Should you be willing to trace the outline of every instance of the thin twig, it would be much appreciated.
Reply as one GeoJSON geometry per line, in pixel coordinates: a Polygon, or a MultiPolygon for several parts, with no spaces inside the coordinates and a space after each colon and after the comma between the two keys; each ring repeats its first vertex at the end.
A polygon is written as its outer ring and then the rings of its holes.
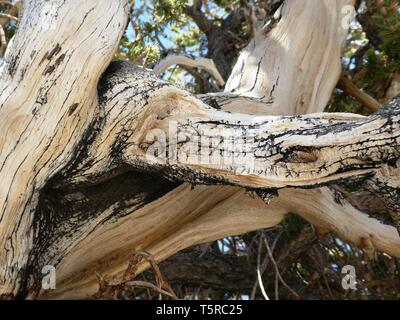
{"type": "Polygon", "coordinates": [[[275,272],[275,299],[278,300],[279,300],[279,283],[278,274],[279,273],[275,272]]]}
{"type": "MultiPolygon", "coordinates": [[[[254,283],[250,296],[250,300],[254,300],[257,291],[259,280],[258,282],[258,277],[257,277],[254,283]]],[[[266,255],[261,265],[262,274],[264,272],[268,263],[268,255],[266,255]]],[[[260,259],[260,245],[261,239],[259,236],[258,252],[257,256],[257,260],[260,259]]],[[[252,238],[249,246],[252,247],[253,244],[258,234],[252,238]]]]}
{"type": "Polygon", "coordinates": [[[338,87],[344,91],[347,94],[353,97],[372,113],[378,111],[381,106],[381,104],[372,97],[366,93],[360,90],[347,75],[343,72],[338,83],[338,87]]]}
{"type": "Polygon", "coordinates": [[[261,236],[260,239],[258,248],[257,263],[257,275],[258,283],[260,287],[262,293],[265,299],[265,300],[269,300],[269,298],[265,290],[262,279],[262,274],[260,270],[261,255],[262,245],[261,236]]]}
{"type": "Polygon", "coordinates": [[[128,286],[133,288],[138,287],[155,291],[160,294],[159,298],[162,299],[162,293],[174,299],[178,299],[178,298],[170,286],[164,280],[157,264],[152,255],[146,252],[139,251],[135,253],[130,261],[126,270],[121,280],[106,281],[100,274],[96,273],[100,287],[97,296],[100,298],[107,294],[114,297],[117,290],[121,290],[128,286]],[[153,271],[156,283],[156,285],[149,282],[133,280],[136,278],[140,265],[144,259],[149,263],[153,271]]]}
{"type": "Polygon", "coordinates": [[[266,238],[264,238],[264,240],[267,250],[268,254],[275,269],[276,274],[281,282],[295,297],[299,298],[299,295],[285,282],[280,273],[277,265],[276,262],[273,257],[271,249],[266,238]]]}
{"type": "Polygon", "coordinates": [[[328,293],[331,299],[334,300],[335,300],[327,278],[325,273],[325,269],[323,261],[322,261],[324,258],[319,248],[313,248],[316,253],[320,258],[320,260],[319,262],[322,273],[323,278],[328,291],[328,293]]]}
{"type": "Polygon", "coordinates": [[[283,233],[283,232],[284,231],[280,230],[273,243],[271,247],[271,252],[273,253],[277,244],[278,241],[283,233]]]}
{"type": "Polygon", "coordinates": [[[134,287],[143,288],[155,291],[159,293],[161,295],[165,295],[174,299],[177,299],[176,295],[169,292],[160,288],[153,284],[148,282],[142,281],[130,281],[125,283],[126,286],[134,287]]]}
{"type": "Polygon", "coordinates": [[[12,20],[18,22],[19,20],[18,18],[9,14],[5,13],[0,13],[0,18],[4,18],[12,20]]]}
{"type": "Polygon", "coordinates": [[[247,13],[246,17],[248,30],[247,31],[247,35],[249,39],[253,38],[255,36],[257,29],[257,25],[256,8],[255,4],[253,0],[250,0],[245,3],[247,13]]]}
{"type": "Polygon", "coordinates": [[[195,58],[182,54],[169,53],[166,57],[162,59],[154,66],[153,70],[156,75],[159,75],[166,71],[170,66],[177,65],[184,66],[192,68],[196,68],[207,71],[218,83],[221,87],[226,84],[212,59],[205,58],[203,57],[195,58]]]}

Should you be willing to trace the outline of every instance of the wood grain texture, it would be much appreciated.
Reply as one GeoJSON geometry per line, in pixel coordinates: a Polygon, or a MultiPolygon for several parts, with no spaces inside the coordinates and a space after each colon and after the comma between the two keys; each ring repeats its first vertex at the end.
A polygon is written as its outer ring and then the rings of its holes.
{"type": "Polygon", "coordinates": [[[0,272],[0,294],[4,292],[19,292],[18,274],[25,268],[33,242],[32,222],[40,191],[54,174],[60,170],[73,158],[81,140],[90,126],[97,112],[97,82],[110,61],[124,29],[127,14],[124,2],[118,1],[97,1],[71,2],[66,5],[64,1],[51,1],[34,0],[25,2],[19,28],[5,57],[5,62],[1,68],[0,91],[0,126],[3,132],[0,139],[0,178],[2,182],[0,190],[0,255],[4,262],[0,272]]]}
{"type": "MultiPolygon", "coordinates": [[[[96,271],[108,277],[122,273],[135,250],[149,251],[159,261],[187,247],[228,236],[278,225],[289,211],[295,211],[322,231],[333,231],[370,252],[377,249],[399,257],[400,239],[395,227],[383,224],[357,210],[324,185],[346,178],[368,178],[372,188],[382,191],[396,218],[399,183],[399,146],[400,100],[394,100],[379,113],[366,117],[348,114],[321,114],[340,75],[340,48],[347,31],[341,26],[343,6],[353,1],[285,0],[279,19],[259,31],[240,57],[223,93],[197,97],[160,80],[151,72],[120,62],[110,62],[127,22],[126,0],[72,2],[28,0],[24,5],[19,28],[5,55],[5,63],[0,66],[0,126],[3,130],[0,141],[0,293],[5,297],[80,298],[89,296],[97,290],[96,271]],[[255,140],[241,151],[245,161],[239,165],[187,162],[201,154],[202,137],[228,140],[233,137],[252,136],[255,140]],[[183,158],[177,163],[146,154],[153,142],[149,136],[154,130],[167,136],[171,122],[176,124],[183,140],[166,140],[168,147],[176,144],[183,158]],[[40,270],[46,263],[57,267],[57,290],[40,292],[40,270]],[[269,204],[246,190],[278,193],[280,197],[268,197],[269,204]],[[246,159],[254,158],[254,168],[246,159]]],[[[213,150],[211,156],[222,151],[235,156],[235,151],[224,145],[213,150]]]]}

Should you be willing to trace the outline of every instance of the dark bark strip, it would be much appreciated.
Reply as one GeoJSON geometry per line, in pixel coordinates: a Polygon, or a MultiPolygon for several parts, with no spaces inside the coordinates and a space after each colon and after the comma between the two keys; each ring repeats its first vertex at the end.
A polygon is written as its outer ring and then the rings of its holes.
{"type": "Polygon", "coordinates": [[[28,274],[23,275],[23,279],[31,279],[31,283],[25,283],[25,287],[20,293],[20,297],[26,296],[29,292],[31,296],[40,281],[42,267],[46,265],[52,265],[56,267],[60,260],[68,253],[71,248],[97,228],[105,224],[114,222],[126,215],[161,197],[179,185],[179,183],[169,181],[147,173],[129,171],[118,175],[98,184],[89,185],[71,185],[67,187],[57,188],[57,183],[61,177],[57,177],[42,193],[33,225],[35,236],[33,249],[28,266],[28,274]]]}

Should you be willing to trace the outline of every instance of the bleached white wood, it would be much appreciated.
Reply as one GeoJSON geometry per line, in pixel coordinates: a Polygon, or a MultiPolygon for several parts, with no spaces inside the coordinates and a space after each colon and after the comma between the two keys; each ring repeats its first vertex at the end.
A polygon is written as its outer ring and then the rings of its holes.
{"type": "MultiPolygon", "coordinates": [[[[333,231],[369,251],[377,249],[399,257],[399,237],[394,227],[382,224],[356,210],[345,201],[335,203],[332,191],[326,188],[311,190],[289,189],[283,187],[310,187],[344,178],[375,174],[378,188],[399,188],[399,172],[393,162],[398,156],[399,122],[399,101],[395,101],[382,113],[368,117],[339,114],[320,114],[292,117],[297,114],[323,111],[339,75],[340,46],[347,31],[342,26],[342,8],[353,1],[286,0],[282,12],[282,16],[269,32],[261,31],[241,56],[224,93],[197,98],[157,79],[153,74],[118,63],[109,64],[125,26],[127,15],[126,0],[70,2],[35,0],[26,0],[18,31],[7,51],[4,64],[0,66],[0,127],[3,133],[0,137],[0,290],[3,298],[36,297],[39,292],[37,275],[43,264],[54,264],[57,269],[57,291],[41,293],[46,298],[83,297],[96,291],[95,270],[109,276],[121,274],[134,250],[149,250],[159,261],[188,246],[279,224],[288,211],[295,211],[323,231],[333,231]],[[248,160],[237,166],[172,162],[146,155],[152,142],[148,134],[154,129],[167,133],[171,122],[178,124],[178,130],[194,138],[187,146],[199,145],[195,140],[205,136],[227,139],[249,134],[258,140],[244,148],[244,159],[256,156],[253,167],[248,160]],[[145,185],[144,180],[128,186],[137,189],[139,196],[120,199],[112,191],[120,186],[112,179],[131,171],[135,172],[130,177],[133,181],[144,172],[194,184],[224,184],[220,186],[175,185],[159,178],[145,185]],[[258,197],[252,197],[241,188],[283,188],[268,205],[258,197]],[[158,183],[164,186],[147,203],[143,198],[158,188],[158,183]]],[[[199,155],[197,148],[181,149],[186,139],[178,146],[188,158],[199,155]]]]}
{"type": "Polygon", "coordinates": [[[18,293],[20,285],[19,273],[26,265],[32,245],[33,234],[32,221],[40,190],[74,155],[74,151],[91,123],[96,112],[97,100],[97,82],[110,61],[124,29],[127,16],[127,9],[125,1],[57,1],[30,0],[24,2],[24,10],[17,33],[5,57],[5,63],[1,66],[0,85],[0,127],[3,133],[0,138],[0,255],[2,259],[0,271],[0,294],[18,293]]]}

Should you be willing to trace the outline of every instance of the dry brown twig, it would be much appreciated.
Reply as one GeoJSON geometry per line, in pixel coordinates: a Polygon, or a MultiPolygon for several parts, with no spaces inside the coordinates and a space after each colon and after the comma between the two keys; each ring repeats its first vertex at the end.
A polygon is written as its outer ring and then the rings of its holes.
{"type": "MultiPolygon", "coordinates": [[[[269,260],[269,255],[267,254],[264,258],[263,263],[259,264],[261,256],[261,251],[260,245],[263,243],[262,238],[260,235],[259,240],[258,250],[257,259],[257,279],[256,279],[250,295],[250,299],[254,301],[256,293],[260,280],[258,274],[260,271],[260,275],[262,279],[262,277],[268,266],[269,260]]],[[[273,243],[271,249],[273,253],[275,248],[277,244],[277,243],[280,238],[282,234],[281,230],[276,237],[273,243]]],[[[263,231],[262,236],[265,236],[263,231]]],[[[255,237],[252,240],[253,243],[255,237]]]]}
{"type": "Polygon", "coordinates": [[[338,87],[343,90],[346,94],[350,95],[363,105],[370,113],[373,113],[379,110],[381,106],[381,104],[368,94],[357,87],[355,83],[350,79],[346,73],[342,73],[338,83],[338,87]]]}
{"type": "MultiPolygon", "coordinates": [[[[20,22],[19,21],[18,17],[15,16],[18,15],[19,5],[20,7],[20,1],[16,1],[18,2],[15,4],[14,4],[9,1],[2,1],[0,0],[0,5],[4,6],[8,6],[10,8],[5,12],[0,12],[0,18],[2,18],[6,20],[1,22],[4,24],[8,22],[8,20],[11,20],[16,22],[20,22]]],[[[0,27],[4,27],[1,25],[0,23],[0,27]]]]}
{"type": "Polygon", "coordinates": [[[266,238],[264,236],[264,240],[267,250],[268,254],[273,265],[276,273],[276,275],[282,284],[297,298],[299,298],[299,296],[284,280],[281,275],[279,271],[279,269],[273,256],[272,253],[271,249],[266,238]]]}
{"type": "Polygon", "coordinates": [[[151,254],[141,251],[139,251],[134,253],[121,280],[106,280],[103,276],[98,273],[95,273],[99,283],[99,289],[93,298],[100,299],[115,299],[118,291],[123,291],[127,288],[133,289],[136,288],[141,288],[156,292],[160,294],[160,300],[163,294],[173,299],[178,299],[172,288],[169,285],[163,278],[157,263],[151,254]],[[152,271],[153,271],[156,284],[151,283],[147,281],[143,281],[135,280],[138,274],[138,267],[145,262],[149,263],[152,271]]]}
{"type": "MultiPolygon", "coordinates": [[[[0,5],[7,6],[11,8],[6,12],[0,12],[0,18],[6,19],[6,22],[3,21],[3,23],[7,23],[9,19],[17,22],[20,20],[13,14],[18,14],[18,7],[9,1],[2,1],[0,0],[0,5]]],[[[7,48],[8,43],[3,25],[0,22],[0,57],[4,57],[5,52],[7,48]]]]}
{"type": "Polygon", "coordinates": [[[6,1],[2,0],[1,2],[0,0],[0,5],[8,6],[13,7],[15,6],[9,1],[6,1]]]}

